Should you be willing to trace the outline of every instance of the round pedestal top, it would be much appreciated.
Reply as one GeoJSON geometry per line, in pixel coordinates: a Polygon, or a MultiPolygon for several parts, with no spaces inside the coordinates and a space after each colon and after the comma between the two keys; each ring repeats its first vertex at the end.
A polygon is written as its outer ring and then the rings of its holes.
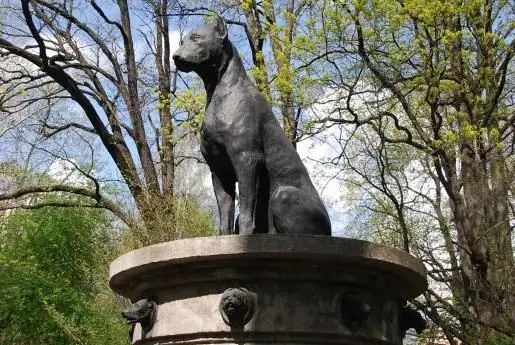
{"type": "Polygon", "coordinates": [[[404,251],[360,240],[325,236],[268,234],[258,234],[254,235],[238,235],[192,238],[161,243],[134,250],[119,257],[110,264],[110,285],[113,290],[121,295],[130,297],[131,282],[137,280],[159,278],[159,272],[163,272],[175,267],[181,267],[181,272],[206,263],[215,267],[219,261],[221,267],[233,263],[253,262],[254,266],[260,262],[294,262],[298,264],[346,266],[351,268],[387,272],[398,277],[403,285],[409,284],[407,298],[418,296],[427,288],[427,281],[425,277],[425,269],[421,261],[404,251]]]}

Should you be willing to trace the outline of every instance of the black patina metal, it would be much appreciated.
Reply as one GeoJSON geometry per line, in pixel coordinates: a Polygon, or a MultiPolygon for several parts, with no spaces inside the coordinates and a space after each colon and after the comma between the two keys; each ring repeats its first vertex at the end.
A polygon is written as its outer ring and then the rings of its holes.
{"type": "Polygon", "coordinates": [[[131,329],[129,332],[129,337],[132,341],[133,336],[134,328],[137,323],[140,323],[142,330],[146,333],[151,330],[155,322],[157,310],[157,305],[154,301],[147,299],[141,299],[136,302],[131,306],[127,308],[122,311],[122,316],[126,319],[127,323],[131,324],[131,329]]]}
{"type": "Polygon", "coordinates": [[[414,309],[408,306],[404,306],[399,308],[399,336],[401,339],[405,337],[407,331],[412,328],[419,334],[427,327],[426,322],[420,313],[414,309]]]}
{"type": "Polygon", "coordinates": [[[242,328],[252,317],[255,311],[255,301],[253,296],[246,288],[230,288],[223,293],[221,297],[219,306],[220,312],[225,323],[233,328],[242,328]]]}
{"type": "Polygon", "coordinates": [[[284,133],[266,101],[247,75],[237,51],[229,40],[226,23],[216,15],[214,20],[186,35],[181,46],[173,57],[178,70],[186,72],[195,71],[203,80],[207,94],[207,107],[201,130],[201,151],[212,172],[212,180],[220,214],[220,234],[276,233],[330,235],[331,227],[327,211],[314,187],[306,169],[295,149],[284,133]],[[239,189],[239,213],[238,227],[234,228],[235,200],[235,185],[237,181],[239,189]]]}
{"type": "Polygon", "coordinates": [[[346,290],[341,294],[340,312],[343,323],[351,332],[355,332],[362,328],[366,322],[371,312],[372,308],[369,296],[365,293],[353,290],[346,290]]]}

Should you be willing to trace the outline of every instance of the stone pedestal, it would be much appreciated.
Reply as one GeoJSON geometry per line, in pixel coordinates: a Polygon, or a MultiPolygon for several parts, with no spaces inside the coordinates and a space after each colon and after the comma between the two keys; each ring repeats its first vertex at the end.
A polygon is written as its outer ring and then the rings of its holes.
{"type": "Polygon", "coordinates": [[[399,345],[402,341],[399,331],[399,310],[401,301],[420,295],[428,287],[422,263],[405,252],[359,240],[319,236],[259,235],[244,236],[236,235],[180,240],[144,247],[121,256],[110,265],[110,285],[115,292],[132,300],[147,299],[156,303],[155,322],[149,325],[136,324],[132,338],[133,344],[257,344],[305,345],[318,344],[384,344],[399,345]]]}

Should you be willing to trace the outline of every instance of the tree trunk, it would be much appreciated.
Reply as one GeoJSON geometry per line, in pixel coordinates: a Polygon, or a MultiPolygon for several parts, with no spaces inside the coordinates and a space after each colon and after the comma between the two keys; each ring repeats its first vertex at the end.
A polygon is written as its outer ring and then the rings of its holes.
{"type": "Polygon", "coordinates": [[[270,35],[271,44],[278,75],[277,79],[283,126],[283,130],[294,146],[296,147],[298,123],[295,114],[293,84],[293,74],[291,62],[292,56],[293,33],[296,22],[295,10],[295,4],[294,0],[287,0],[285,11],[285,24],[284,28],[280,29],[276,19],[273,3],[267,7],[268,11],[267,16],[271,22],[270,25],[272,31],[270,35]],[[284,33],[280,32],[284,29],[284,33]]]}
{"type": "Polygon", "coordinates": [[[157,175],[148,143],[142,117],[138,88],[138,72],[135,59],[134,45],[133,41],[129,10],[127,0],[117,0],[120,11],[121,23],[123,34],[125,60],[127,71],[127,84],[128,94],[125,99],[127,109],[131,119],[134,133],[133,133],[136,146],[145,178],[146,186],[151,193],[155,193],[159,191],[159,184],[157,175]]]}
{"type": "Polygon", "coordinates": [[[161,170],[162,190],[164,195],[173,197],[174,191],[175,166],[174,157],[174,144],[173,142],[174,128],[170,106],[172,97],[170,80],[171,78],[169,29],[167,12],[168,6],[168,0],[160,0],[158,4],[155,4],[156,28],[156,55],[155,57],[158,75],[159,102],[159,115],[161,126],[161,134],[159,152],[161,164],[161,170]]]}

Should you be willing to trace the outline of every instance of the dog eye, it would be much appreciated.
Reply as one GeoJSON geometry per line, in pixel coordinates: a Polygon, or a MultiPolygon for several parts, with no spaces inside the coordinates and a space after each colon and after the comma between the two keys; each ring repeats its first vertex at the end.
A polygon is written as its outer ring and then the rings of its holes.
{"type": "Polygon", "coordinates": [[[185,42],[181,39],[179,42],[179,46],[182,46],[184,43],[185,42]]]}
{"type": "Polygon", "coordinates": [[[198,36],[200,35],[192,34],[190,37],[191,40],[195,42],[196,41],[202,37],[198,36]]]}

